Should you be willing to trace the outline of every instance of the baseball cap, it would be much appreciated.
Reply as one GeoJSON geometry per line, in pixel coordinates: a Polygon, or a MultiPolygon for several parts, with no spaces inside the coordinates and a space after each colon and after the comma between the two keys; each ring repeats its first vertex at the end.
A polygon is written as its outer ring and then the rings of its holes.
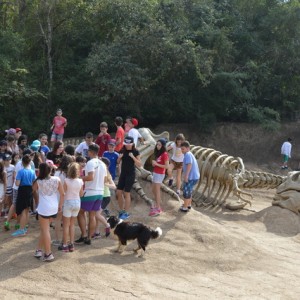
{"type": "Polygon", "coordinates": [[[24,148],[23,155],[27,155],[27,154],[31,155],[33,152],[30,148],[26,148],[25,150],[24,148]]]}
{"type": "Polygon", "coordinates": [[[6,153],[3,158],[4,161],[8,161],[12,159],[11,155],[7,153],[6,153]]]}
{"type": "Polygon", "coordinates": [[[4,131],[9,135],[14,135],[16,133],[16,129],[12,128],[9,129],[4,131]]]}
{"type": "Polygon", "coordinates": [[[134,141],[133,137],[129,136],[127,136],[124,140],[124,145],[130,145],[134,143],[134,141]]]}
{"type": "Polygon", "coordinates": [[[38,140],[34,140],[30,146],[30,150],[31,149],[34,151],[38,151],[38,150],[41,145],[40,141],[38,140]]]}
{"type": "Polygon", "coordinates": [[[108,145],[114,145],[115,147],[116,144],[116,140],[114,139],[110,139],[108,143],[108,145]]]}
{"type": "Polygon", "coordinates": [[[131,121],[135,128],[138,124],[138,120],[136,118],[132,118],[131,121]]]}
{"type": "Polygon", "coordinates": [[[19,132],[23,130],[20,128],[16,128],[16,130],[15,128],[17,134],[19,132]]]}

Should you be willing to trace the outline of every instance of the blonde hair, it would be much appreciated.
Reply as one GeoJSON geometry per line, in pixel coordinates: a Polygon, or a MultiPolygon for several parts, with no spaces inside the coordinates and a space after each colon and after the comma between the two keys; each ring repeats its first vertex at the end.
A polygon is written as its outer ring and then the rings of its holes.
{"type": "Polygon", "coordinates": [[[80,173],[80,165],[76,162],[72,162],[69,166],[68,168],[67,175],[68,178],[73,179],[78,178],[78,177],[80,173]]]}

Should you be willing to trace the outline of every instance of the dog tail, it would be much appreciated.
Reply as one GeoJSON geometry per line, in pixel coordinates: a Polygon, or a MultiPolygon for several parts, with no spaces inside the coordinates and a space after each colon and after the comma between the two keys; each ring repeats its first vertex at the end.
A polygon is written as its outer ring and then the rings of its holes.
{"type": "Polygon", "coordinates": [[[155,230],[151,230],[151,238],[154,239],[155,239],[161,236],[162,234],[162,229],[159,227],[158,226],[155,230]]]}

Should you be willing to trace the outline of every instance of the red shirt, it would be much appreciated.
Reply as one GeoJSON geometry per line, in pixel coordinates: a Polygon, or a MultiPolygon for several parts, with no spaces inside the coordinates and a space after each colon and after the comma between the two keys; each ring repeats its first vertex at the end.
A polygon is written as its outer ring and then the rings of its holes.
{"type": "Polygon", "coordinates": [[[103,153],[108,150],[108,143],[111,139],[111,136],[107,133],[100,136],[98,135],[97,139],[95,141],[96,144],[99,145],[99,149],[98,156],[101,157],[102,157],[103,153]]]}
{"type": "Polygon", "coordinates": [[[59,116],[55,116],[53,120],[54,127],[53,132],[56,134],[64,134],[64,127],[67,121],[67,119],[63,117],[59,116]]]}
{"type": "MultiPolygon", "coordinates": [[[[169,159],[168,153],[166,152],[165,152],[159,156],[156,160],[157,163],[163,165],[165,165],[166,161],[170,160],[169,159]]],[[[165,168],[162,168],[158,166],[155,166],[153,170],[154,173],[161,174],[165,174],[166,170],[165,168]]]]}
{"type": "Polygon", "coordinates": [[[119,138],[120,139],[120,143],[115,147],[115,151],[120,152],[120,151],[123,147],[124,138],[125,134],[124,130],[121,126],[117,128],[117,131],[115,137],[116,142],[119,138]]]}

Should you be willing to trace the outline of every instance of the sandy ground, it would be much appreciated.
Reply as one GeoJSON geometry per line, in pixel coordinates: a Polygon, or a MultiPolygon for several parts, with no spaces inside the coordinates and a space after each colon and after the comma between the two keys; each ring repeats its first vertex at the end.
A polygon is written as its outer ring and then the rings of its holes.
{"type": "MultiPolygon", "coordinates": [[[[91,246],[77,246],[74,253],[62,253],[53,248],[56,260],[51,263],[42,262],[33,257],[35,247],[38,237],[38,223],[31,217],[28,236],[17,238],[11,238],[9,233],[0,231],[0,299],[164,299],[300,299],[299,279],[300,275],[300,259],[299,255],[300,241],[300,218],[291,212],[270,205],[274,191],[255,190],[253,205],[239,212],[216,209],[195,208],[186,214],[178,212],[179,203],[172,199],[164,199],[164,212],[161,216],[153,218],[148,217],[148,207],[141,201],[133,203],[133,211],[132,220],[141,221],[154,228],[160,226],[164,232],[160,240],[152,240],[143,259],[135,256],[132,249],[136,246],[136,242],[129,244],[127,250],[121,255],[113,252],[117,243],[112,237],[93,241],[91,246]]],[[[3,229],[3,218],[0,225],[3,229]]]]}

